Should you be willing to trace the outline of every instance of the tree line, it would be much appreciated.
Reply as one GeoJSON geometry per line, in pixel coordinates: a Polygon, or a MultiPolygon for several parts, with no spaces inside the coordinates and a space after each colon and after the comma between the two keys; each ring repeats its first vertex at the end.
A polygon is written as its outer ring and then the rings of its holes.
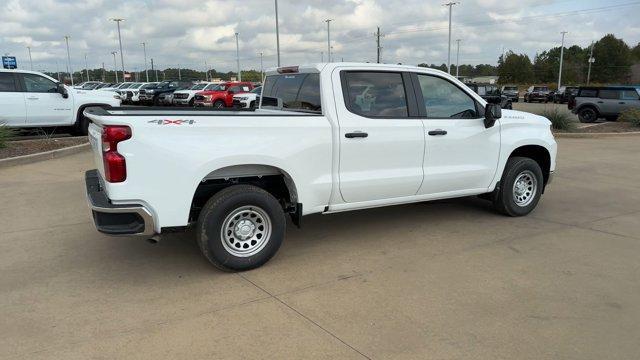
{"type": "MultiPolygon", "coordinates": [[[[555,83],[558,79],[560,52],[560,46],[538,53],[532,61],[527,54],[519,54],[509,51],[499,57],[497,66],[488,64],[470,65],[460,65],[459,76],[471,77],[497,75],[500,83],[526,84],[535,83],[555,83]]],[[[593,57],[596,61],[592,64],[590,82],[606,84],[626,84],[630,83],[631,65],[640,63],[640,42],[632,48],[621,39],[616,38],[613,34],[608,34],[593,44],[593,57]]],[[[562,79],[564,84],[571,85],[581,85],[586,83],[591,50],[591,46],[583,48],[575,45],[570,47],[565,47],[564,52],[562,79]]],[[[417,66],[447,71],[446,63],[439,65],[422,63],[417,66]]],[[[456,66],[451,65],[451,74],[456,74],[456,66]]]]}

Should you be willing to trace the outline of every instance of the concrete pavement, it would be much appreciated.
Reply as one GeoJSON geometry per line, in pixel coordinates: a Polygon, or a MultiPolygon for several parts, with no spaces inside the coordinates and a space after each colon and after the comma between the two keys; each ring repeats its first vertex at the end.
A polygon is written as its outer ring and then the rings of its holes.
{"type": "Polygon", "coordinates": [[[141,240],[105,237],[94,230],[84,198],[83,171],[93,167],[89,153],[0,170],[0,348],[5,359],[363,359],[614,359],[637,359],[640,346],[640,139],[635,138],[559,139],[558,175],[534,213],[525,218],[507,218],[492,212],[486,202],[473,198],[427,203],[304,218],[302,230],[291,226],[279,254],[262,268],[239,274],[221,273],[208,264],[200,254],[191,234],[175,234],[152,246],[141,240]]]}

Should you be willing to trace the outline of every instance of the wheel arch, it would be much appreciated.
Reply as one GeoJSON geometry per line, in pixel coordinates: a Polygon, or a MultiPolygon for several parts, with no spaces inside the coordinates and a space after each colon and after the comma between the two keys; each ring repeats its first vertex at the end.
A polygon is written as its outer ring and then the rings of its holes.
{"type": "Polygon", "coordinates": [[[544,180],[544,186],[548,183],[550,175],[551,163],[551,155],[548,149],[543,146],[539,145],[523,145],[514,149],[510,154],[508,158],[519,157],[526,157],[531,159],[537,162],[541,169],[543,174],[544,180]]]}

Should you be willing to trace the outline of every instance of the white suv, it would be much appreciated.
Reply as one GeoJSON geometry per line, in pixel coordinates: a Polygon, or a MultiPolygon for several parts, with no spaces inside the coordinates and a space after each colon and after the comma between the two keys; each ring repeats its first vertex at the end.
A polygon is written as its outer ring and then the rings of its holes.
{"type": "Polygon", "coordinates": [[[75,132],[79,134],[86,134],[89,120],[82,115],[85,107],[106,105],[111,106],[120,106],[121,102],[118,95],[112,92],[91,91],[76,89],[67,86],[42,73],[32,71],[0,69],[0,123],[10,127],[39,127],[62,126],[73,126],[75,132]]]}
{"type": "Polygon", "coordinates": [[[173,105],[186,105],[193,106],[194,102],[194,98],[195,94],[199,92],[213,89],[218,83],[199,83],[186,90],[178,90],[173,93],[172,101],[173,105]]]}

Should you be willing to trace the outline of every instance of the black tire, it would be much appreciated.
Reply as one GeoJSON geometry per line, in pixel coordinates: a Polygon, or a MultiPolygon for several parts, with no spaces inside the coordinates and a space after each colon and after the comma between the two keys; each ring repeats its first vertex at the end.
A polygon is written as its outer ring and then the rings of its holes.
{"type": "Polygon", "coordinates": [[[255,101],[251,101],[249,105],[250,110],[251,109],[255,108],[255,101]]]}
{"type": "Polygon", "coordinates": [[[592,107],[584,107],[578,111],[578,117],[580,122],[583,123],[591,123],[595,122],[598,118],[598,112],[592,107]]]}
{"type": "Polygon", "coordinates": [[[194,106],[195,98],[193,98],[189,101],[188,105],[191,107],[192,107],[194,106]]]}
{"type": "Polygon", "coordinates": [[[213,108],[218,109],[220,109],[225,108],[225,104],[224,101],[220,100],[218,100],[213,103],[213,108]]]}
{"type": "Polygon", "coordinates": [[[511,110],[513,109],[512,102],[508,101],[505,105],[504,109],[508,109],[511,110]]]}
{"type": "Polygon", "coordinates": [[[537,162],[529,158],[523,157],[513,157],[508,159],[507,163],[500,182],[500,186],[494,191],[493,204],[496,210],[505,215],[514,217],[527,215],[536,207],[540,199],[544,183],[544,178],[540,167],[537,162]],[[526,196],[527,201],[519,205],[515,199],[516,195],[514,184],[522,176],[523,181],[523,196],[526,196]],[[531,178],[530,184],[526,179],[531,178]]]}
{"type": "MultiPolygon", "coordinates": [[[[204,256],[211,264],[224,271],[244,271],[259,267],[273,257],[278,250],[284,238],[286,227],[285,215],[281,205],[271,194],[258,187],[250,185],[235,185],[222,190],[209,199],[201,211],[198,219],[196,231],[197,241],[204,256]],[[240,256],[232,251],[242,252],[244,244],[251,251],[249,244],[254,245],[252,239],[245,240],[242,246],[238,246],[243,240],[234,239],[238,234],[229,230],[230,243],[225,240],[222,231],[223,226],[228,225],[233,226],[235,221],[241,221],[245,218],[226,218],[239,210],[243,213],[242,207],[248,207],[247,211],[253,216],[252,211],[262,212],[262,216],[268,217],[268,221],[262,221],[266,225],[270,221],[271,228],[269,233],[266,226],[262,229],[269,234],[266,241],[259,242],[261,238],[257,238],[256,252],[240,256]],[[233,245],[239,249],[230,251],[226,246],[233,247],[233,245]]],[[[260,220],[254,223],[252,219],[251,224],[259,227],[260,220]]]]}
{"type": "Polygon", "coordinates": [[[152,101],[152,105],[155,106],[159,106],[159,100],[158,96],[154,96],[153,100],[152,101]]]}

